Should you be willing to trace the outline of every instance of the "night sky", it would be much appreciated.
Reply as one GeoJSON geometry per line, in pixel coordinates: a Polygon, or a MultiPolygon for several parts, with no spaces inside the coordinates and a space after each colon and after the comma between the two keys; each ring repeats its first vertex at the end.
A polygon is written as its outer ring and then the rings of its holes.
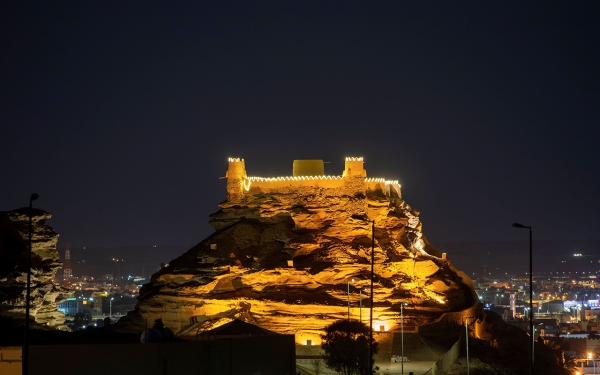
{"type": "Polygon", "coordinates": [[[68,240],[72,246],[194,245],[213,232],[207,221],[226,195],[224,178],[228,157],[244,157],[249,176],[291,175],[293,159],[324,159],[327,174],[341,175],[345,156],[363,156],[369,176],[400,180],[405,200],[420,213],[430,242],[527,240],[527,232],[510,228],[513,221],[533,226],[535,239],[556,240],[600,239],[600,21],[599,2],[485,2],[304,2],[178,3],[118,2],[0,3],[0,158],[1,164],[0,211],[26,206],[31,192],[41,194],[35,205],[54,214],[48,224],[61,234],[59,248],[68,240]]]}

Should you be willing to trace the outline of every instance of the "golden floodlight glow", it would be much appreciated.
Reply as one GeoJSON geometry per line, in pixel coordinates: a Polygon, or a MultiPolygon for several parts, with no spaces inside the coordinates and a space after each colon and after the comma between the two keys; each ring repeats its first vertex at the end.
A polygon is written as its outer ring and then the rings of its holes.
{"type": "Polygon", "coordinates": [[[302,331],[297,331],[295,335],[296,337],[296,343],[300,345],[306,345],[308,346],[313,345],[317,345],[317,346],[321,345],[321,341],[322,341],[320,334],[320,332],[316,331],[304,331],[300,330],[302,331]]]}
{"type": "Polygon", "coordinates": [[[374,320],[373,323],[373,330],[375,331],[382,332],[386,332],[390,330],[390,324],[388,321],[378,320],[374,320]]]}
{"type": "Polygon", "coordinates": [[[229,158],[228,170],[225,177],[231,180],[237,180],[238,184],[232,184],[228,188],[231,197],[237,197],[253,191],[269,192],[273,189],[284,189],[304,188],[308,187],[333,189],[348,188],[346,182],[358,177],[363,179],[366,190],[383,190],[386,195],[396,195],[401,198],[401,186],[398,180],[388,180],[384,178],[376,178],[368,177],[363,165],[364,157],[345,157],[345,169],[341,175],[325,175],[322,168],[309,168],[312,162],[324,163],[320,160],[294,160],[293,176],[280,176],[270,177],[250,176],[246,174],[244,158],[229,158]]]}
{"type": "Polygon", "coordinates": [[[264,177],[248,176],[247,179],[251,181],[261,182],[282,181],[293,181],[316,180],[335,180],[344,178],[341,176],[328,175],[322,175],[318,176],[292,176],[270,177],[264,177]]]}

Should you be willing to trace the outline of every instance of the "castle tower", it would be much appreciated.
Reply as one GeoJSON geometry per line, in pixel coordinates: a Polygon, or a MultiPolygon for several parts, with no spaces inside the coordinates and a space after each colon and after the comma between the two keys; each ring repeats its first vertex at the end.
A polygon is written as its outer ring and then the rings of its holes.
{"type": "Polygon", "coordinates": [[[324,164],[323,160],[312,159],[314,160],[294,160],[293,165],[293,176],[324,176],[324,164]]]}
{"type": "Polygon", "coordinates": [[[228,169],[226,174],[227,182],[227,191],[228,197],[226,198],[230,201],[237,201],[241,199],[244,189],[244,183],[247,176],[246,174],[245,165],[244,159],[238,158],[228,158],[228,169]]]}
{"type": "MultiPolygon", "coordinates": [[[[362,157],[345,157],[345,168],[343,173],[344,189],[349,196],[365,196],[367,188],[366,189],[365,179],[367,175],[364,166],[364,162],[362,157]]],[[[366,200],[363,200],[361,205],[354,206],[349,212],[360,215],[367,212],[367,205],[366,200]]]]}
{"type": "Polygon", "coordinates": [[[364,168],[364,162],[362,157],[346,157],[345,162],[345,168],[343,173],[343,177],[360,177],[364,178],[367,176],[366,171],[364,168]]]}

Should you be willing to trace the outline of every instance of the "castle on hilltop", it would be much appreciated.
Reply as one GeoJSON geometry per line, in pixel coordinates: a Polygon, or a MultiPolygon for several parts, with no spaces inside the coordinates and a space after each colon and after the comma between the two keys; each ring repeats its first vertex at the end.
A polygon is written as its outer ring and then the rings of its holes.
{"type": "Polygon", "coordinates": [[[364,195],[370,191],[374,192],[379,191],[389,197],[394,198],[401,198],[401,190],[398,181],[385,180],[384,178],[367,178],[363,157],[346,157],[345,162],[345,167],[342,175],[330,176],[324,174],[324,160],[294,160],[292,176],[278,177],[257,177],[247,176],[244,159],[236,158],[230,158],[226,176],[227,180],[227,200],[233,202],[241,200],[246,194],[273,193],[308,192],[317,189],[336,189],[331,192],[337,195],[346,195],[355,196],[360,194],[364,195]]]}

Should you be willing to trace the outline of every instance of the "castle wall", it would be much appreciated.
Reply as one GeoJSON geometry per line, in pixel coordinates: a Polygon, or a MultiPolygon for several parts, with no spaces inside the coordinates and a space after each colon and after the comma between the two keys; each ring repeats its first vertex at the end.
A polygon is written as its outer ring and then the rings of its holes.
{"type": "Polygon", "coordinates": [[[375,191],[379,190],[383,191],[386,195],[391,196],[396,196],[401,198],[401,190],[398,181],[394,181],[386,180],[382,178],[366,178],[364,181],[367,190],[375,191]]]}
{"type": "Polygon", "coordinates": [[[246,190],[259,189],[264,192],[269,192],[274,189],[291,187],[292,188],[309,187],[331,189],[336,188],[340,188],[344,186],[344,182],[342,176],[299,176],[295,177],[290,176],[286,177],[267,178],[255,177],[251,177],[247,179],[246,186],[249,188],[246,190]]]}
{"type": "MultiPolygon", "coordinates": [[[[368,191],[381,191],[391,197],[401,197],[400,186],[397,181],[391,181],[380,178],[366,178],[367,174],[364,168],[364,162],[362,158],[354,158],[348,157],[345,161],[345,168],[342,176],[327,176],[323,175],[309,176],[291,176],[267,178],[261,177],[248,177],[246,173],[244,159],[230,158],[227,174],[227,200],[231,202],[240,201],[245,194],[276,193],[290,193],[297,190],[314,189],[316,193],[321,189],[341,189],[335,194],[342,195],[349,195],[364,194],[368,191]]],[[[320,170],[309,163],[306,168],[300,168],[301,163],[294,161],[295,172],[302,170],[320,170]]]]}

